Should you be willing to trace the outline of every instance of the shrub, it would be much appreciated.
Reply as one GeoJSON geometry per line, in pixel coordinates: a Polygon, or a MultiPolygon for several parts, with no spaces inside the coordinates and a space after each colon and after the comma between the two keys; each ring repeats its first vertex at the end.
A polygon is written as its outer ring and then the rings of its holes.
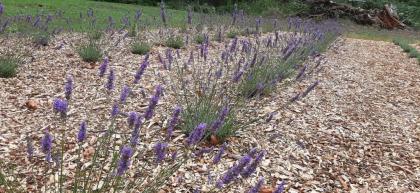
{"type": "Polygon", "coordinates": [[[140,42],[134,42],[131,47],[131,52],[134,54],[143,55],[149,52],[151,48],[149,44],[148,43],[140,42]]]}
{"type": "Polygon", "coordinates": [[[47,32],[41,31],[36,33],[35,33],[32,38],[33,42],[37,45],[42,46],[47,46],[49,44],[50,38],[50,34],[47,32]]]}
{"type": "MultiPolygon", "coordinates": [[[[181,127],[184,133],[188,134],[200,123],[206,123],[209,127],[213,125],[219,118],[222,110],[225,107],[218,104],[220,101],[216,98],[207,95],[207,96],[203,95],[195,100],[194,102],[187,104],[182,114],[183,120],[181,127]]],[[[225,117],[221,127],[217,130],[216,134],[217,138],[223,141],[227,137],[235,133],[234,122],[235,117],[233,112],[229,112],[229,114],[225,117]]],[[[207,137],[210,137],[211,132],[207,132],[207,137]]],[[[232,109],[229,110],[232,111],[232,109]]]]}
{"type": "Polygon", "coordinates": [[[165,44],[168,48],[169,47],[176,49],[179,49],[183,47],[184,46],[184,42],[181,36],[174,36],[170,37],[166,40],[165,44]]]}
{"type": "Polygon", "coordinates": [[[135,22],[135,24],[131,25],[128,31],[128,36],[131,37],[136,37],[138,33],[139,29],[138,31],[138,26],[135,22]]]}
{"type": "Polygon", "coordinates": [[[196,35],[195,38],[194,37],[196,43],[198,44],[202,44],[205,40],[206,36],[203,34],[198,34],[200,35],[196,35]]]}
{"type": "Polygon", "coordinates": [[[102,56],[102,54],[101,50],[97,44],[93,42],[89,42],[89,43],[78,48],[77,52],[84,62],[95,62],[99,60],[102,56]]]}
{"type": "Polygon", "coordinates": [[[88,33],[88,38],[91,40],[99,40],[102,36],[102,32],[98,30],[93,30],[89,32],[88,33]]]}
{"type": "Polygon", "coordinates": [[[3,78],[7,78],[15,76],[17,72],[18,63],[18,59],[14,57],[10,56],[0,56],[0,77],[3,78]]]}
{"type": "MultiPolygon", "coordinates": [[[[294,35],[276,34],[279,39],[285,39],[287,40],[286,44],[275,44],[267,40],[267,44],[259,45],[265,47],[267,51],[255,51],[247,55],[254,55],[251,63],[242,69],[243,73],[241,81],[238,86],[238,93],[244,97],[249,98],[268,93],[273,87],[277,83],[292,75],[298,67],[303,66],[301,63],[310,56],[326,50],[329,44],[337,37],[338,33],[333,30],[336,23],[329,23],[327,22],[316,27],[320,29],[307,30],[307,34],[302,37],[302,35],[298,33],[294,33],[294,35]],[[280,53],[280,55],[276,55],[276,53],[280,53]],[[322,37],[319,33],[322,33],[322,37]]],[[[301,31],[300,27],[292,30],[301,31]]]]}
{"type": "Polygon", "coordinates": [[[228,32],[227,35],[228,38],[236,38],[239,34],[239,32],[235,30],[232,30],[228,32]]]}

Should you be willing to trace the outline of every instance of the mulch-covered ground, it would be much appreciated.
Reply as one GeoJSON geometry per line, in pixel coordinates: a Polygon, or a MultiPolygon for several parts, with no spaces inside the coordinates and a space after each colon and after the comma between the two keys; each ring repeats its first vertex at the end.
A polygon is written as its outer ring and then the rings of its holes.
{"type": "MultiPolygon", "coordinates": [[[[409,59],[397,45],[386,42],[339,38],[323,56],[321,64],[299,81],[288,80],[269,95],[253,99],[247,104],[250,114],[263,117],[267,114],[275,111],[274,119],[267,123],[263,120],[244,128],[240,128],[235,136],[229,138],[227,153],[216,168],[209,166],[214,153],[205,155],[203,159],[194,159],[181,168],[162,190],[168,192],[187,192],[200,185],[204,192],[210,188],[205,185],[209,180],[208,175],[210,169],[215,179],[240,157],[254,147],[267,150],[267,155],[253,178],[234,183],[228,192],[245,192],[257,181],[258,176],[265,177],[265,189],[269,189],[285,179],[287,192],[415,192],[420,190],[420,77],[420,69],[416,59],[409,59]],[[320,81],[317,87],[305,97],[289,105],[285,105],[290,99],[316,81],[320,81]]],[[[51,133],[58,133],[63,130],[52,111],[51,103],[55,97],[61,95],[66,74],[72,74],[76,83],[74,98],[67,123],[66,132],[75,137],[80,120],[88,119],[90,127],[99,128],[106,124],[101,122],[108,116],[111,107],[106,105],[108,100],[100,85],[105,82],[97,77],[97,67],[81,62],[71,45],[64,45],[63,49],[57,50],[44,48],[34,49],[31,57],[27,57],[25,63],[19,70],[17,77],[8,79],[0,79],[0,153],[2,162],[18,164],[16,172],[22,178],[26,173],[43,171],[29,171],[29,166],[42,163],[42,153],[38,152],[36,162],[29,162],[26,156],[26,138],[29,134],[37,147],[45,127],[51,126],[51,133]],[[25,104],[32,99],[38,108],[31,110],[25,104]]],[[[128,83],[144,57],[128,54],[127,42],[123,42],[112,49],[111,65],[117,72],[117,90],[119,91],[124,83],[128,83]]],[[[144,110],[155,85],[160,84],[156,74],[163,71],[159,65],[156,56],[152,54],[151,65],[143,79],[145,83],[134,89],[138,94],[141,89],[145,90],[147,98],[137,95],[128,101],[127,110],[144,110]]],[[[167,110],[174,106],[172,102],[163,99],[158,106],[156,115],[142,134],[142,146],[151,149],[156,139],[147,139],[154,131],[150,128],[161,127],[171,114],[167,110]]],[[[74,142],[69,142],[70,151],[65,156],[67,160],[75,157],[74,142]]],[[[57,38],[50,47],[58,45],[63,41],[57,38]]],[[[1,50],[9,49],[1,45],[1,50]]],[[[313,60],[309,66],[315,66],[313,60]]],[[[183,141],[175,136],[175,140],[183,141]]]]}

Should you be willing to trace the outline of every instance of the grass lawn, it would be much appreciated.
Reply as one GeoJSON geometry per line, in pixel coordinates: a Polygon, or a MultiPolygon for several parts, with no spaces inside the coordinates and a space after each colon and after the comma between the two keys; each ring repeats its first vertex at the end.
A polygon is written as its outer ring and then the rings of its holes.
{"type": "Polygon", "coordinates": [[[385,41],[392,42],[395,38],[404,39],[410,43],[420,42],[420,31],[414,30],[404,30],[396,29],[392,30],[382,29],[378,27],[370,26],[359,25],[351,21],[342,19],[340,20],[345,32],[344,36],[357,39],[362,39],[380,41],[385,41]]]}
{"type": "MultiPolygon", "coordinates": [[[[28,15],[36,16],[37,15],[47,16],[48,14],[55,15],[59,11],[61,11],[64,18],[53,21],[52,25],[57,26],[68,27],[77,31],[85,29],[89,23],[80,18],[81,13],[85,19],[89,8],[94,9],[94,14],[97,19],[97,27],[103,28],[108,25],[108,17],[111,16],[117,25],[121,25],[121,19],[127,15],[133,21],[136,10],[141,10],[143,14],[141,20],[150,26],[155,26],[161,24],[160,12],[160,8],[156,7],[133,5],[116,3],[102,2],[83,0],[1,0],[5,7],[5,16],[28,15]],[[69,27],[66,21],[68,17],[71,20],[69,27]]],[[[185,23],[186,13],[185,11],[173,10],[167,10],[168,22],[170,26],[179,26],[185,23]]]]}

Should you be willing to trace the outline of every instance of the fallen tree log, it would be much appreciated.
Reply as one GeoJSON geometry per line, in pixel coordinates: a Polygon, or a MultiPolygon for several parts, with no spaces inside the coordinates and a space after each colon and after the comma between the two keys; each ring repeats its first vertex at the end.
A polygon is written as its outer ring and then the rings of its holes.
{"type": "Polygon", "coordinates": [[[306,2],[310,7],[309,17],[330,17],[328,18],[346,17],[350,18],[357,23],[365,25],[377,25],[389,29],[400,28],[404,28],[407,26],[399,20],[396,10],[385,4],[383,9],[369,9],[371,10],[363,9],[358,7],[354,7],[350,5],[339,3],[329,0],[306,0],[306,2]]]}

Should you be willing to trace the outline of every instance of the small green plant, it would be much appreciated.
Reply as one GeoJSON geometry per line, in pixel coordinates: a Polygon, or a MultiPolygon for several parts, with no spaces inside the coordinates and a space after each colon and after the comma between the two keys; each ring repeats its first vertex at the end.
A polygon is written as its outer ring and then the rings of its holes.
{"type": "Polygon", "coordinates": [[[184,46],[184,42],[181,36],[174,36],[170,37],[166,40],[165,44],[168,48],[169,47],[176,49],[179,49],[183,47],[184,46]]]}
{"type": "Polygon", "coordinates": [[[244,75],[244,77],[238,86],[238,90],[241,95],[246,98],[251,98],[258,95],[265,94],[269,93],[274,85],[278,81],[279,77],[285,78],[291,75],[293,71],[293,67],[290,63],[279,58],[271,58],[273,59],[263,61],[258,65],[249,69],[244,75]]]}
{"type": "Polygon", "coordinates": [[[88,38],[91,40],[99,40],[102,36],[102,32],[98,30],[93,30],[89,32],[88,33],[88,38]]]}
{"type": "Polygon", "coordinates": [[[238,31],[234,30],[232,30],[228,32],[227,35],[228,38],[235,38],[239,35],[238,31]]]}
{"type": "Polygon", "coordinates": [[[89,42],[89,43],[78,48],[77,52],[84,62],[95,62],[99,60],[102,56],[102,54],[101,50],[97,44],[93,42],[89,42]]]}
{"type": "Polygon", "coordinates": [[[32,38],[32,40],[36,45],[43,46],[47,46],[49,44],[50,40],[50,34],[47,32],[41,31],[36,33],[35,33],[32,38]]]}
{"type": "Polygon", "coordinates": [[[7,78],[15,76],[17,72],[18,62],[19,61],[16,57],[10,56],[0,56],[0,77],[3,78],[7,78]]]}
{"type": "MultiPolygon", "coordinates": [[[[189,104],[185,109],[182,114],[183,119],[183,123],[181,127],[184,133],[189,134],[193,130],[194,130],[197,125],[201,123],[206,123],[209,129],[214,123],[219,119],[220,115],[223,110],[223,107],[216,104],[218,101],[217,99],[210,96],[205,96],[203,95],[197,99],[194,103],[189,104]]],[[[218,139],[223,140],[227,137],[233,135],[235,131],[234,124],[234,112],[229,112],[221,123],[221,127],[217,130],[216,135],[218,139]]],[[[211,135],[208,131],[207,136],[211,135]]]]}
{"type": "Polygon", "coordinates": [[[205,40],[205,35],[203,34],[198,34],[200,35],[196,35],[195,38],[195,42],[198,44],[202,44],[205,40]]]}
{"type": "Polygon", "coordinates": [[[131,52],[134,54],[143,55],[149,52],[151,48],[151,47],[148,43],[140,42],[134,42],[131,47],[131,52]]]}
{"type": "Polygon", "coordinates": [[[136,23],[132,25],[131,26],[128,31],[128,36],[131,37],[136,37],[138,33],[139,29],[138,25],[136,23]]]}

